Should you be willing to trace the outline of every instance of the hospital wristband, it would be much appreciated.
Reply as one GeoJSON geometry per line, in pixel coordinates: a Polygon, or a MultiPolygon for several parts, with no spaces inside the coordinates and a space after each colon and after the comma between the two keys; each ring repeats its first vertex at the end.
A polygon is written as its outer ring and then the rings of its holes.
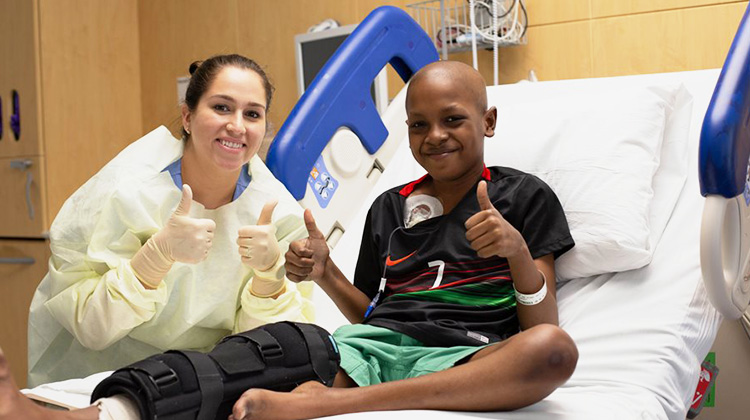
{"type": "Polygon", "coordinates": [[[541,289],[535,293],[531,294],[527,294],[521,293],[516,290],[514,284],[513,287],[514,291],[517,302],[525,306],[532,306],[538,304],[543,301],[547,294],[546,277],[542,271],[538,270],[541,275],[543,283],[541,289]]]}

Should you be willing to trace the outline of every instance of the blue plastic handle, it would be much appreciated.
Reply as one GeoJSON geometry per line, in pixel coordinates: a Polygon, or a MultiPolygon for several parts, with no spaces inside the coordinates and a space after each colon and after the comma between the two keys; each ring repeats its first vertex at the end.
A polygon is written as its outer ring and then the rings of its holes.
{"type": "Polygon", "coordinates": [[[383,6],[376,9],[368,15],[346,39],[321,70],[300,99],[279,131],[269,150],[266,163],[276,178],[282,182],[297,200],[301,199],[305,193],[306,180],[315,162],[329,141],[340,127],[347,127],[357,135],[365,148],[371,154],[375,153],[387,138],[388,132],[377,112],[370,90],[372,82],[383,67],[389,62],[405,82],[424,65],[438,60],[438,53],[429,37],[415,21],[403,10],[390,6],[383,6]]]}
{"type": "Polygon", "coordinates": [[[734,39],[723,67],[702,125],[699,153],[699,167],[701,195],[716,194],[728,198],[736,197],[744,191],[750,155],[750,24],[748,17],[750,10],[750,5],[746,10],[734,39]]]}

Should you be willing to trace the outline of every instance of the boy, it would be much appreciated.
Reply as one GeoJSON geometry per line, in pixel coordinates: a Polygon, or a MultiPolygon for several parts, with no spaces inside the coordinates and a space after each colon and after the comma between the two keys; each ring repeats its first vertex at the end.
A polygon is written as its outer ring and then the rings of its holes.
{"type": "Polygon", "coordinates": [[[574,246],[564,215],[555,194],[537,178],[509,168],[485,168],[483,156],[484,138],[494,136],[497,109],[488,109],[484,79],[472,68],[459,62],[437,62],[424,67],[411,79],[406,100],[410,147],[416,160],[429,174],[407,185],[388,190],[374,202],[368,214],[353,286],[329,258],[327,246],[308,209],[304,215],[310,238],[292,243],[286,257],[287,277],[294,281],[313,280],[328,294],[353,325],[343,326],[333,334],[341,351],[341,367],[332,390],[310,382],[289,394],[256,389],[247,391],[234,406],[234,419],[282,419],[307,418],[371,410],[427,409],[486,411],[512,410],[538,402],[571,377],[577,361],[576,345],[558,326],[555,292],[554,259],[574,246]]]}

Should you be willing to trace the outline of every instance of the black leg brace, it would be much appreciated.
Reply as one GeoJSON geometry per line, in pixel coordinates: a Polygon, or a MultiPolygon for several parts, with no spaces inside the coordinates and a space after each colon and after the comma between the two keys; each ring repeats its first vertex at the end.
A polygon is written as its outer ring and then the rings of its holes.
{"type": "Polygon", "coordinates": [[[231,412],[232,406],[242,393],[251,388],[260,388],[278,391],[290,391],[303,382],[313,380],[331,386],[337,372],[340,359],[337,347],[331,335],[323,329],[315,325],[289,322],[281,322],[263,326],[249,331],[226,337],[208,354],[189,351],[171,351],[150,357],[118,370],[97,385],[92,395],[92,402],[100,398],[123,394],[134,400],[138,405],[142,420],[201,420],[226,419],[231,412]]]}

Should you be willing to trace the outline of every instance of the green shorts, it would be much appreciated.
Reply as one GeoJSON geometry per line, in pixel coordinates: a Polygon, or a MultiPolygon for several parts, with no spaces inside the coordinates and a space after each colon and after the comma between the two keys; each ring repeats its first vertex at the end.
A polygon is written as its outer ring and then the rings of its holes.
{"type": "Polygon", "coordinates": [[[407,335],[384,328],[361,324],[355,324],[339,327],[333,335],[340,350],[341,358],[341,368],[360,386],[364,386],[415,377],[447,369],[485,347],[483,346],[428,347],[407,335]]]}

